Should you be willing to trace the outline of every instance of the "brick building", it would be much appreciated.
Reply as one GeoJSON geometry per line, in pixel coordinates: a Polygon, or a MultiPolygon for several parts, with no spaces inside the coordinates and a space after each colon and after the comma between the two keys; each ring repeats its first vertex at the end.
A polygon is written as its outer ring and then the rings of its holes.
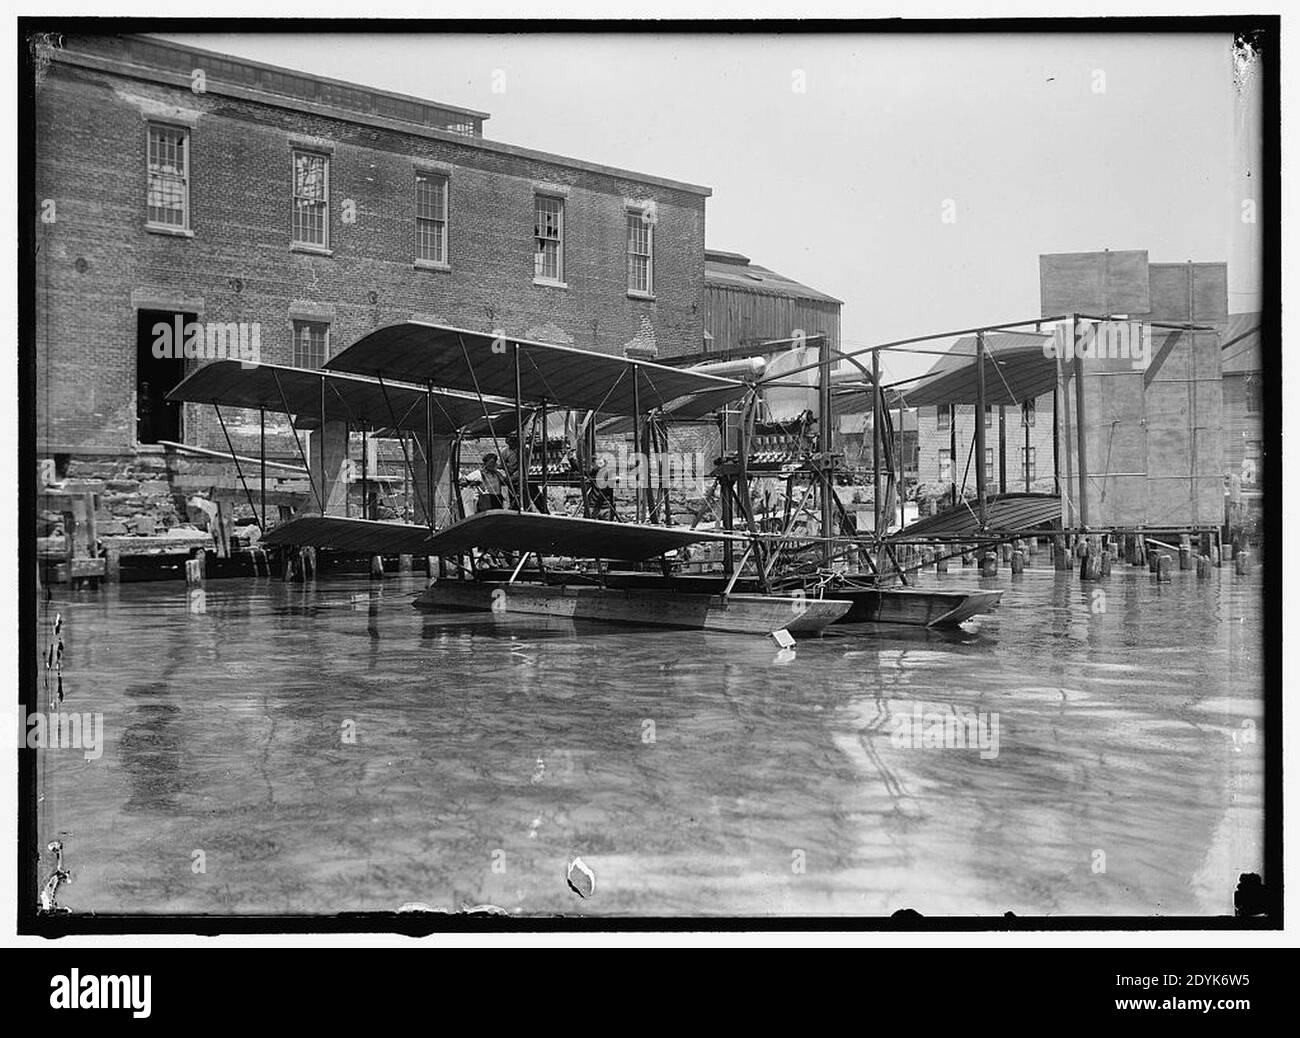
{"type": "MultiPolygon", "coordinates": [[[[313,367],[375,327],[415,318],[609,352],[654,356],[694,351],[703,339],[705,187],[493,142],[481,136],[487,114],[236,59],[145,37],[65,37],[47,51],[35,99],[37,219],[35,268],[38,447],[43,457],[62,455],[60,470],[114,481],[119,498],[139,507],[141,494],[167,498],[165,439],[225,449],[225,439],[209,409],[165,404],[165,392],[205,358],[157,357],[158,327],[184,322],[244,332],[264,361],[313,367]]],[[[227,416],[236,450],[251,450],[257,438],[256,413],[227,416]]],[[[293,456],[293,440],[282,423],[269,435],[271,456],[293,456]]],[[[119,513],[110,487],[107,510],[119,513]]]]}

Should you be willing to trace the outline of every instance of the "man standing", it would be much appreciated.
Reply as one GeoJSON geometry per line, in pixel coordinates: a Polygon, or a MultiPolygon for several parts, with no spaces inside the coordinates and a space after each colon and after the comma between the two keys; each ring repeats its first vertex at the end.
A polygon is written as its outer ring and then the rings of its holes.
{"type": "Polygon", "coordinates": [[[475,512],[505,508],[505,476],[497,464],[498,460],[496,453],[488,453],[483,457],[481,468],[460,481],[462,486],[477,485],[479,489],[475,512]]]}

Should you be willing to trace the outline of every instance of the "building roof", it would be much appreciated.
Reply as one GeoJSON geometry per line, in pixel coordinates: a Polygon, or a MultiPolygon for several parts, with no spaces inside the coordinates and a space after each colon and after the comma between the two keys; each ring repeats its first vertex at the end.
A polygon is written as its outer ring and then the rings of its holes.
{"type": "MultiPolygon", "coordinates": [[[[992,405],[1016,404],[1051,391],[1056,383],[1056,364],[1042,349],[1051,336],[1040,332],[988,332],[984,337],[986,352],[984,375],[985,401],[992,405]]],[[[976,335],[959,337],[924,376],[899,387],[909,406],[975,402],[977,395],[976,335]]]]}
{"type": "Polygon", "coordinates": [[[1259,372],[1263,370],[1260,330],[1260,313],[1248,313],[1230,314],[1226,325],[1221,335],[1221,348],[1222,374],[1233,375],[1259,372]]]}
{"type": "Polygon", "coordinates": [[[71,35],[50,55],[56,61],[190,89],[194,58],[206,61],[205,92],[402,131],[469,147],[708,197],[713,193],[709,187],[490,140],[481,137],[481,125],[487,113],[191,47],[153,36],[131,35],[104,37],[71,35]],[[115,41],[127,50],[125,55],[108,50],[103,41],[115,41]]]}
{"type": "Polygon", "coordinates": [[[753,263],[749,258],[737,253],[705,249],[705,276],[706,286],[753,292],[763,294],[842,305],[842,300],[811,288],[783,275],[753,263]]]}

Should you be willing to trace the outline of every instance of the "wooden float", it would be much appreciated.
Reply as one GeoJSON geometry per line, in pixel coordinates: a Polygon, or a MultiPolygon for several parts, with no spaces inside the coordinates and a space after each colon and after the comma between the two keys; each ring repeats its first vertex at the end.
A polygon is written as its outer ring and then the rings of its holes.
{"type": "Polygon", "coordinates": [[[848,623],[861,622],[894,623],[925,627],[954,627],[978,614],[996,609],[1004,592],[1000,590],[955,590],[893,587],[889,588],[837,588],[832,592],[835,596],[852,601],[852,608],[838,622],[848,623]]]}
{"type": "MultiPolygon", "coordinates": [[[[853,607],[833,623],[879,622],[926,627],[955,627],[979,614],[998,608],[1003,590],[926,588],[892,586],[885,588],[847,585],[829,590],[831,599],[851,601],[853,607]]],[[[728,578],[719,574],[674,574],[670,576],[648,572],[614,570],[603,573],[603,585],[612,589],[715,595],[725,588],[728,578]]],[[[543,581],[551,585],[596,583],[596,575],[562,571],[549,571],[543,581]]],[[[509,578],[509,570],[480,568],[480,576],[503,581],[509,578]]],[[[753,579],[741,579],[736,585],[742,593],[757,594],[757,588],[753,579]]],[[[538,579],[536,571],[526,574],[531,582],[538,579]]]]}
{"type": "Polygon", "coordinates": [[[572,619],[590,619],[643,626],[766,635],[781,629],[800,636],[817,635],[850,610],[850,601],[747,594],[726,595],[688,592],[606,588],[577,585],[557,585],[450,579],[435,581],[413,601],[414,607],[425,610],[472,611],[551,616],[572,619]]]}

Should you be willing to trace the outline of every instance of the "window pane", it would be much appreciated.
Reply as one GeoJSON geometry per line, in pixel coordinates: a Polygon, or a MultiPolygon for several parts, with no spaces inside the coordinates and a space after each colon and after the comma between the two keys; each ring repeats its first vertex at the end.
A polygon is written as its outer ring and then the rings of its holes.
{"type": "Polygon", "coordinates": [[[627,219],[628,259],[628,289],[632,291],[651,293],[651,269],[652,225],[640,214],[628,214],[627,219]]]}
{"type": "Polygon", "coordinates": [[[327,187],[327,158],[322,155],[294,151],[294,182],[293,241],[309,244],[326,245],[327,187]]]}
{"type": "Polygon", "coordinates": [[[1036,477],[1036,448],[1031,447],[1022,449],[1022,477],[1025,481],[1032,482],[1036,477]]]}
{"type": "Polygon", "coordinates": [[[417,258],[437,262],[446,262],[446,251],[447,181],[445,177],[421,173],[416,174],[416,224],[417,258]]]}
{"type": "Polygon", "coordinates": [[[535,276],[551,280],[563,280],[562,238],[563,220],[563,200],[542,196],[535,196],[535,276]]]}
{"type": "Polygon", "coordinates": [[[328,325],[314,322],[294,322],[293,367],[314,369],[322,367],[327,359],[327,337],[328,325]]]}
{"type": "Polygon", "coordinates": [[[150,127],[149,138],[147,203],[147,218],[150,222],[183,228],[187,225],[186,216],[187,134],[184,130],[162,127],[150,127]]]}

